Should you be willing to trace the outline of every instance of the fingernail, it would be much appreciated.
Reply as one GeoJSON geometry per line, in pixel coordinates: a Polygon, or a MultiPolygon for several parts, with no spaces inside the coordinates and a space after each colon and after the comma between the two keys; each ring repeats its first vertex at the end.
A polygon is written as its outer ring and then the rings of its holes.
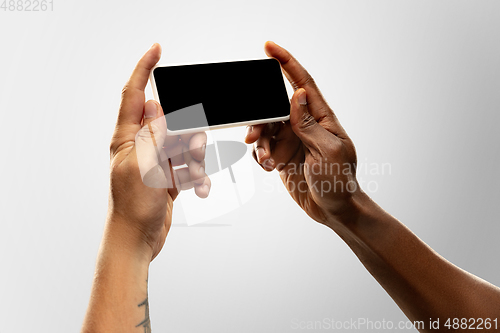
{"type": "Polygon", "coordinates": [[[205,184],[205,185],[202,186],[203,191],[206,191],[207,193],[207,195],[210,191],[210,190],[209,186],[205,184]]]}
{"type": "Polygon", "coordinates": [[[265,153],[265,152],[264,148],[260,147],[256,149],[256,155],[259,162],[260,162],[265,153]]]}
{"type": "Polygon", "coordinates": [[[152,118],[156,117],[158,109],[156,102],[149,102],[145,104],[144,117],[145,119],[152,118]]]}
{"type": "Polygon", "coordinates": [[[253,126],[249,126],[247,127],[246,136],[250,135],[253,131],[253,126]]]}
{"type": "Polygon", "coordinates": [[[202,152],[205,152],[206,148],[206,144],[203,144],[201,148],[202,152]]]}
{"type": "Polygon", "coordinates": [[[204,175],[205,171],[204,167],[202,165],[199,169],[199,171],[200,175],[204,175]]]}
{"type": "Polygon", "coordinates": [[[298,103],[302,106],[303,106],[307,105],[306,92],[304,89],[300,89],[303,91],[299,92],[298,101],[298,103]]]}

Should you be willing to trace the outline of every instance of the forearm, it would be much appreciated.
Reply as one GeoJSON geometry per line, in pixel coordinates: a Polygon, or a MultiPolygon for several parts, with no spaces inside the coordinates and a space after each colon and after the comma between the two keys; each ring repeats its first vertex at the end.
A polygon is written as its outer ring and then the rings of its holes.
{"type": "Polygon", "coordinates": [[[427,330],[429,318],[440,319],[441,328],[448,318],[500,318],[500,289],[450,263],[435,252],[395,218],[383,210],[364,193],[356,198],[353,204],[356,208],[343,215],[331,219],[328,224],[351,248],[363,264],[394,300],[411,321],[424,320],[427,330]]]}
{"type": "Polygon", "coordinates": [[[148,270],[151,256],[148,257],[147,247],[142,246],[140,237],[136,236],[122,224],[109,218],[107,222],[102,242],[99,251],[96,268],[89,305],[82,329],[82,333],[113,332],[150,332],[149,315],[149,308],[147,294],[147,286],[148,270]]]}

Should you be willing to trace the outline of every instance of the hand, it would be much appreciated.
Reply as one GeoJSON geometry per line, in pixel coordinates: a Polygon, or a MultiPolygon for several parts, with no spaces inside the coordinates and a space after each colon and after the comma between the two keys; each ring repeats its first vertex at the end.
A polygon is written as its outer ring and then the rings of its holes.
{"type": "Polygon", "coordinates": [[[310,75],[288,51],[272,42],[266,42],[265,49],[267,55],[277,59],[295,91],[291,101],[290,120],[286,122],[249,126],[245,139],[246,143],[254,143],[253,156],[266,172],[277,169],[284,184],[291,196],[310,217],[319,222],[326,223],[330,218],[343,213],[351,206],[354,196],[361,191],[355,177],[356,156],[355,147],[324,98],[310,75]]]}
{"type": "Polygon", "coordinates": [[[167,136],[165,119],[161,106],[156,102],[151,100],[145,103],[145,96],[144,92],[151,70],[160,58],[161,50],[159,44],[154,44],[139,61],[122,93],[122,99],[116,126],[110,147],[111,155],[111,179],[108,223],[126,229],[129,234],[135,235],[134,241],[140,249],[145,251],[150,260],[154,259],[163,246],[171,224],[173,202],[180,191],[194,187],[197,195],[203,198],[209,195],[210,181],[203,168],[206,142],[206,133],[200,133],[178,136],[167,136]],[[189,165],[174,171],[172,166],[189,165]]]}

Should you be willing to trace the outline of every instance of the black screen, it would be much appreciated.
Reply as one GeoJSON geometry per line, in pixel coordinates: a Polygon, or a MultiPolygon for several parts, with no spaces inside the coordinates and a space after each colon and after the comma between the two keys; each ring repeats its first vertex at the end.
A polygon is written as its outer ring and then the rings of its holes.
{"type": "MultiPolygon", "coordinates": [[[[157,67],[153,73],[156,84],[159,99],[165,115],[196,104],[202,103],[208,125],[212,126],[289,116],[290,106],[279,62],[273,58],[269,59],[203,64],[163,67],[157,67]]],[[[174,131],[199,127],[196,123],[190,124],[185,121],[170,121],[167,116],[167,125],[169,129],[174,131]]]]}

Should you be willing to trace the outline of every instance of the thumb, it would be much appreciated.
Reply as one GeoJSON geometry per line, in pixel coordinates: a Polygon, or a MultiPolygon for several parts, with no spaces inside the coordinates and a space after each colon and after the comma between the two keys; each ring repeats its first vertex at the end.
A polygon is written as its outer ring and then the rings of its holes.
{"type": "Polygon", "coordinates": [[[307,94],[305,89],[301,88],[296,90],[291,100],[290,123],[293,131],[310,151],[320,152],[319,145],[323,142],[329,142],[326,140],[330,140],[331,133],[321,126],[311,114],[309,113],[307,101],[307,94]]]}
{"type": "Polygon", "coordinates": [[[161,107],[157,102],[153,100],[149,100],[144,104],[143,121],[143,125],[141,129],[136,136],[136,144],[138,139],[145,140],[155,146],[160,150],[163,146],[167,132],[166,120],[164,116],[163,111],[161,107]]]}
{"type": "Polygon", "coordinates": [[[165,163],[168,167],[168,158],[164,152],[163,147],[167,131],[166,123],[161,106],[156,101],[150,100],[144,104],[144,112],[143,125],[136,135],[135,140],[135,147],[139,169],[143,182],[148,186],[158,188],[167,188],[172,187],[170,173],[170,168],[161,168],[165,163]]]}
{"type": "Polygon", "coordinates": [[[144,104],[143,117],[143,125],[147,125],[150,124],[154,121],[161,116],[164,116],[161,106],[155,101],[153,100],[149,100],[144,104]]]}

